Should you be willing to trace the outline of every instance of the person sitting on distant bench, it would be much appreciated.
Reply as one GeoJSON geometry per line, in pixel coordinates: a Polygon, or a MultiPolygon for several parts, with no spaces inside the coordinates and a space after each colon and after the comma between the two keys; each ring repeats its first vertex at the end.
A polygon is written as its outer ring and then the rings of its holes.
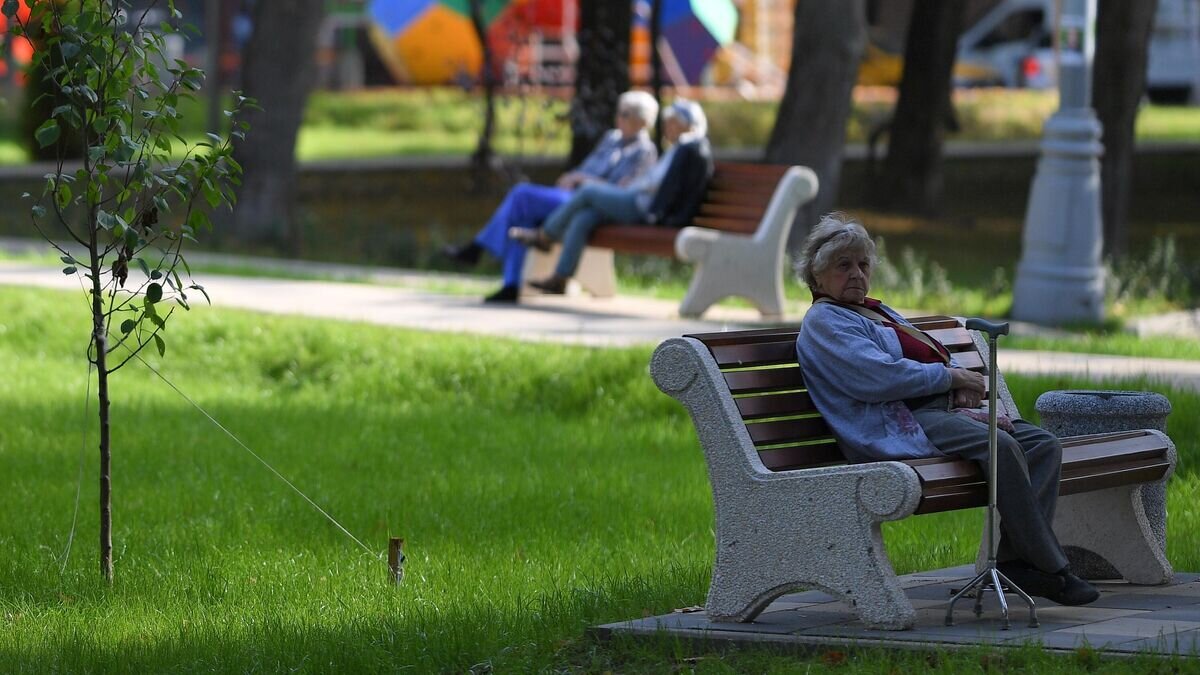
{"type": "Polygon", "coordinates": [[[706,135],[706,119],[700,104],[680,98],[664,111],[663,133],[671,145],[652,170],[626,187],[597,183],[585,185],[546,219],[541,229],[513,227],[509,235],[519,242],[548,250],[551,242],[562,240],[563,246],[554,274],[547,279],[532,281],[530,285],[548,294],[563,294],[568,279],[574,274],[592,231],[601,223],[608,222],[655,225],[678,228],[687,225],[698,211],[714,169],[711,151],[706,135]]]}
{"type": "Polygon", "coordinates": [[[536,229],[548,215],[569,199],[578,187],[593,184],[620,186],[629,185],[653,167],[657,156],[657,150],[647,130],[656,121],[659,105],[649,93],[629,90],[618,97],[616,127],[605,134],[594,149],[578,167],[561,175],[553,187],[521,182],[512,188],[492,217],[472,241],[464,245],[445,247],[441,253],[460,265],[475,265],[485,250],[502,261],[503,285],[498,291],[485,298],[485,302],[513,303],[517,301],[527,246],[509,238],[508,231],[514,227],[536,229]]]}

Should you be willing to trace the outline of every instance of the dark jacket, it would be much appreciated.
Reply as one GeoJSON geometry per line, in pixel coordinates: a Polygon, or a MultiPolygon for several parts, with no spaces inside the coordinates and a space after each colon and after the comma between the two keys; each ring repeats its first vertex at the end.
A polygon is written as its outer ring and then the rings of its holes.
{"type": "Polygon", "coordinates": [[[713,173],[713,161],[710,145],[706,137],[680,144],[671,159],[671,163],[648,209],[648,222],[662,226],[680,228],[689,224],[704,200],[707,184],[713,173]]]}

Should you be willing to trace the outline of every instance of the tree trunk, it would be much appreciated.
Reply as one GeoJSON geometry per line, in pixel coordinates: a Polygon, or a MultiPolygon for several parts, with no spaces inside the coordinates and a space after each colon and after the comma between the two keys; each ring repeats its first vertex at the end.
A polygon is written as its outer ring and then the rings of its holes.
{"type": "MultiPolygon", "coordinates": [[[[650,48],[651,85],[653,97],[661,104],[663,83],[662,72],[662,60],[659,48],[659,40],[661,35],[662,11],[662,0],[652,0],[651,4],[650,27],[650,48]]],[[[656,148],[661,152],[663,144],[662,114],[661,105],[655,120],[654,140],[656,148]]]]}
{"type": "Polygon", "coordinates": [[[491,47],[488,41],[483,8],[483,0],[470,0],[470,10],[473,27],[481,45],[483,58],[481,70],[481,81],[483,85],[485,102],[484,121],[476,148],[471,158],[471,163],[474,187],[477,192],[483,192],[488,184],[488,179],[495,156],[492,145],[495,123],[495,79],[493,71],[493,60],[491,47]]]}
{"type": "MultiPolygon", "coordinates": [[[[99,476],[99,505],[100,527],[99,531],[100,568],[103,578],[111,584],[114,576],[112,552],[110,413],[106,351],[107,347],[106,316],[104,310],[101,280],[102,246],[99,242],[97,228],[93,226],[88,228],[89,232],[88,244],[91,291],[93,361],[96,366],[98,381],[97,393],[98,397],[100,469],[99,476]]],[[[90,222],[96,223],[96,206],[89,213],[90,222]]]]}
{"type": "Polygon", "coordinates": [[[1093,106],[1103,127],[1101,140],[1104,147],[1101,165],[1102,216],[1105,254],[1118,257],[1126,252],[1129,238],[1127,221],[1132,180],[1132,163],[1135,140],[1134,132],[1139,103],[1145,91],[1149,41],[1158,1],[1130,2],[1123,0],[1100,0],[1098,4],[1095,60],[1093,68],[1093,106]]]}
{"type": "Polygon", "coordinates": [[[767,162],[806,165],[814,170],[820,182],[818,196],[801,210],[791,234],[789,249],[797,246],[820,215],[831,209],[836,198],[845,141],[846,123],[851,110],[853,89],[865,45],[865,9],[863,0],[796,0],[791,62],[786,87],[766,150],[767,162]]]}
{"type": "Polygon", "coordinates": [[[920,214],[934,214],[939,207],[943,189],[942,150],[948,115],[952,115],[952,71],[966,6],[964,2],[945,2],[941,0],[916,0],[911,14],[904,55],[904,67],[895,111],[890,123],[889,144],[882,177],[876,197],[880,206],[920,214]]]}
{"type": "Polygon", "coordinates": [[[250,243],[294,243],[296,166],[295,145],[307,98],[314,83],[316,39],[326,4],[324,0],[259,0],[254,16],[254,31],[244,49],[242,78],[245,95],[256,100],[261,109],[246,109],[239,117],[251,126],[244,140],[236,145],[235,158],[244,168],[243,181],[233,215],[234,235],[250,243]]]}
{"type": "Polygon", "coordinates": [[[611,128],[615,117],[617,97],[630,87],[629,70],[630,33],[632,22],[632,2],[608,2],[601,0],[579,0],[580,26],[578,36],[580,50],[576,70],[575,95],[571,102],[570,119],[572,134],[572,143],[569,165],[575,166],[592,150],[604,132],[611,128]]]}

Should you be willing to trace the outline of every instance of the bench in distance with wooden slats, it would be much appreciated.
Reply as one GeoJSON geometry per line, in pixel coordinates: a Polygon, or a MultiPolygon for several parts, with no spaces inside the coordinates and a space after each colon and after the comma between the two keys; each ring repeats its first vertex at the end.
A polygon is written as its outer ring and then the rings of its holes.
{"type": "MultiPolygon", "coordinates": [[[[787,238],[799,207],[817,195],[817,177],[807,167],[728,162],[717,162],[698,213],[689,226],[680,229],[639,224],[603,224],[594,232],[574,277],[586,291],[597,297],[612,297],[616,289],[613,252],[678,258],[695,266],[689,289],[679,308],[681,316],[700,316],[714,303],[731,296],[743,297],[754,303],[765,318],[781,318],[784,305],[783,279],[787,238]]],[[[531,250],[525,268],[525,279],[538,279],[549,275],[557,258],[557,248],[548,255],[531,250]]]]}
{"type": "MultiPolygon", "coordinates": [[[[798,328],[772,328],[685,336],[665,341],[656,351],[650,367],[657,385],[688,408],[707,459],[716,513],[717,554],[706,610],[713,620],[751,621],[773,599],[797,587],[819,587],[850,602],[866,625],[899,630],[911,626],[916,614],[898,585],[880,534],[879,523],[912,515],[983,506],[987,503],[986,476],[976,462],[943,457],[849,465],[808,394],[794,349],[798,328]]],[[[1159,584],[1170,581],[1172,571],[1141,509],[1141,486],[1168,479],[1177,460],[1173,444],[1162,432],[1144,430],[1063,438],[1063,464],[1055,531],[1069,553],[1082,549],[1102,557],[1132,583],[1159,584]]],[[[915,318],[912,322],[944,343],[961,366],[986,373],[987,343],[949,316],[915,318]]],[[[1001,375],[997,374],[997,401],[1011,418],[1020,416],[1001,375]]]]}

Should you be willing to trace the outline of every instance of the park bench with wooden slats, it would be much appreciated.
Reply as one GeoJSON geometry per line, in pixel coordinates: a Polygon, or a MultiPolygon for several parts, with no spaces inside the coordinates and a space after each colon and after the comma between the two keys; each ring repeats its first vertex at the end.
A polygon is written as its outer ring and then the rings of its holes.
{"type": "MultiPolygon", "coordinates": [[[[879,522],[913,515],[984,506],[987,502],[987,481],[978,463],[946,457],[849,464],[808,394],[794,347],[799,328],[791,327],[691,335],[664,341],[655,352],[650,369],[658,386],[688,408],[706,456],[716,512],[717,557],[706,609],[712,620],[752,621],[771,600],[797,587],[819,587],[850,602],[866,625],[892,629],[911,627],[916,614],[898,584],[880,535],[879,522]]],[[[1148,584],[1168,583],[1173,573],[1141,509],[1141,486],[1168,479],[1177,461],[1173,443],[1159,431],[1145,430],[1064,438],[1060,496],[1053,527],[1069,554],[1080,548],[1104,558],[1130,582],[1148,584]]],[[[960,366],[985,373],[988,345],[949,316],[913,318],[913,323],[944,343],[960,366]]],[[[1001,375],[997,374],[997,400],[1012,418],[1020,416],[1001,375]]]]}
{"type": "MultiPolygon", "coordinates": [[[[603,224],[593,233],[575,276],[582,287],[596,297],[611,297],[616,289],[613,252],[677,258],[695,265],[692,281],[679,310],[682,316],[698,316],[724,297],[737,296],[750,300],[766,318],[779,318],[784,311],[783,279],[787,238],[799,207],[814,197],[818,188],[815,173],[804,167],[717,161],[698,213],[687,227],[677,228],[636,224],[603,224]]],[[[530,251],[524,278],[539,279],[549,275],[557,258],[557,250],[548,255],[530,251]]]]}

